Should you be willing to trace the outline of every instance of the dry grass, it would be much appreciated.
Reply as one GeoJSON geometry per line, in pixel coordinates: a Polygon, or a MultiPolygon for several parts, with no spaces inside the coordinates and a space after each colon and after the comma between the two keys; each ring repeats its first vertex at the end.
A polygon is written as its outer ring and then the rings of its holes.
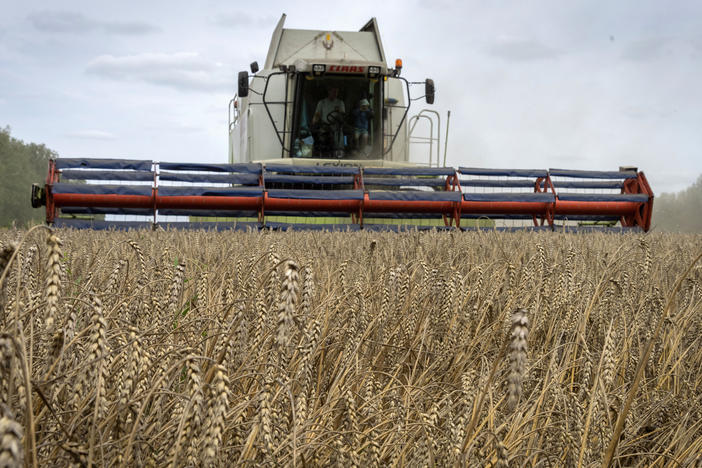
{"type": "Polygon", "coordinates": [[[702,249],[702,237],[690,235],[634,235],[539,233],[252,233],[154,232],[111,233],[33,230],[0,232],[0,385],[0,462],[7,465],[192,466],[270,465],[317,466],[599,466],[611,457],[613,466],[697,466],[702,448],[702,266],[693,262],[702,249]]]}

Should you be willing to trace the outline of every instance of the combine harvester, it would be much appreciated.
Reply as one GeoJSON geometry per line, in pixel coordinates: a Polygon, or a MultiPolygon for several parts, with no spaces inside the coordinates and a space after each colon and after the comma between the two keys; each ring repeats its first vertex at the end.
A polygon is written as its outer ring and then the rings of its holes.
{"type": "MultiPolygon", "coordinates": [[[[427,104],[434,104],[434,81],[410,82],[401,76],[402,62],[398,58],[393,69],[388,67],[375,18],[357,32],[284,29],[285,14],[275,29],[263,70],[255,62],[238,76],[238,94],[229,103],[229,164],[170,163],[153,161],[100,159],[58,159],[50,161],[46,185],[32,187],[32,207],[46,206],[47,222],[54,225],[97,228],[174,226],[230,228],[367,228],[396,229],[403,226],[465,228],[496,225],[497,220],[513,220],[539,228],[609,226],[649,230],[654,196],[643,173],[631,168],[609,171],[498,169],[440,167],[441,121],[438,112],[426,108],[408,118],[411,98],[410,87],[420,85],[427,104]],[[430,148],[427,164],[410,163],[410,145],[418,143],[430,148]],[[419,120],[429,121],[429,137],[413,135],[419,120]]],[[[448,112],[445,139],[448,134],[448,112]]]]}

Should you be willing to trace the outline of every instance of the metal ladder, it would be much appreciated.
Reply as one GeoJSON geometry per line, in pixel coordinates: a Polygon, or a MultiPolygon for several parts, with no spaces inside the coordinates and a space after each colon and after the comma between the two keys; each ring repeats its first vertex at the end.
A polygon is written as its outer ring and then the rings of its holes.
{"type": "Polygon", "coordinates": [[[443,162],[441,158],[441,116],[437,111],[430,109],[423,109],[409,119],[408,141],[407,150],[408,154],[407,160],[409,160],[409,152],[412,144],[429,144],[429,157],[428,166],[432,168],[434,149],[434,145],[436,145],[436,167],[441,165],[446,166],[446,159],[448,135],[449,124],[451,112],[447,111],[446,130],[446,134],[444,142],[443,162]],[[421,118],[429,121],[429,136],[421,136],[413,134],[417,124],[421,118]],[[436,132],[434,131],[435,126],[436,121],[436,132]]]}

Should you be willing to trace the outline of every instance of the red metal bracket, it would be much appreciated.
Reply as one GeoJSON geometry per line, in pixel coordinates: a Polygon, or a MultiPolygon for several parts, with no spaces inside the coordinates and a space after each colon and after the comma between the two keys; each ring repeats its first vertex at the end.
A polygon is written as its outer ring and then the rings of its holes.
{"type": "Polygon", "coordinates": [[[45,186],[46,208],[46,222],[50,224],[54,222],[56,217],[56,208],[52,191],[53,187],[53,184],[59,180],[59,173],[56,167],[55,160],[49,159],[48,172],[45,186]]]}

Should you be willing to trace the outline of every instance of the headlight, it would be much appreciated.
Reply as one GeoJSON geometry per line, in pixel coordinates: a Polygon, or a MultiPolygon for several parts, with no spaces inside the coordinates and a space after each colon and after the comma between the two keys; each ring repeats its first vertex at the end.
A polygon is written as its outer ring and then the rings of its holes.
{"type": "Polygon", "coordinates": [[[378,76],[380,72],[380,67],[376,66],[369,66],[368,69],[368,75],[370,78],[374,78],[378,76]]]}
{"type": "Polygon", "coordinates": [[[312,67],[313,75],[316,76],[320,76],[324,73],[326,69],[326,65],[322,64],[313,64],[312,67]]]}

